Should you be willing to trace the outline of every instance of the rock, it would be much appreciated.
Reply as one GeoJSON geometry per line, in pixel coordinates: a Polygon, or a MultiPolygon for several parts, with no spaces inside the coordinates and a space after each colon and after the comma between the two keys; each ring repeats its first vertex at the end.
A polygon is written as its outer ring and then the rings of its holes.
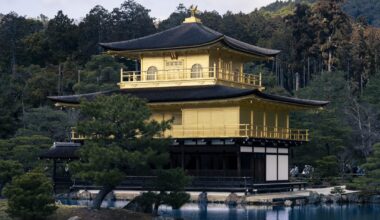
{"type": "Polygon", "coordinates": [[[91,193],[89,191],[85,190],[83,192],[76,194],[79,196],[77,196],[79,199],[90,200],[92,199],[91,193]]]}
{"type": "Polygon", "coordinates": [[[153,209],[152,205],[153,201],[148,201],[140,195],[141,196],[138,196],[127,204],[124,208],[125,209],[136,212],[151,213],[152,213],[153,209]]]}
{"type": "Polygon", "coordinates": [[[244,204],[242,205],[246,204],[246,197],[245,196],[241,196],[241,198],[240,196],[237,202],[239,204],[244,204]]]}
{"type": "Polygon", "coordinates": [[[380,202],[380,195],[374,195],[370,197],[370,201],[371,203],[375,203],[379,204],[380,202]]]}
{"type": "Polygon", "coordinates": [[[115,201],[116,199],[116,197],[113,191],[111,191],[111,192],[107,194],[104,200],[108,200],[115,201]]]}
{"type": "Polygon", "coordinates": [[[349,203],[348,198],[348,196],[346,195],[341,195],[341,198],[339,202],[342,203],[349,203]]]}
{"type": "Polygon", "coordinates": [[[360,203],[360,198],[358,194],[359,193],[351,193],[346,195],[347,197],[348,202],[351,203],[360,203]]]}
{"type": "Polygon", "coordinates": [[[68,219],[66,220],[80,220],[82,219],[78,216],[74,216],[72,217],[71,217],[68,219]]]}
{"type": "Polygon", "coordinates": [[[285,200],[284,205],[285,206],[292,206],[293,202],[290,200],[285,200]]]}
{"type": "Polygon", "coordinates": [[[341,199],[341,195],[339,194],[335,194],[330,196],[332,203],[339,203],[341,199]]]}
{"type": "Polygon", "coordinates": [[[225,204],[229,206],[237,206],[238,204],[239,199],[240,199],[238,195],[235,193],[230,193],[225,200],[225,204]]]}
{"type": "Polygon", "coordinates": [[[333,200],[331,195],[324,195],[322,196],[321,197],[321,202],[324,203],[333,203],[333,200]]]}
{"type": "Polygon", "coordinates": [[[295,205],[300,206],[307,204],[306,203],[305,199],[296,199],[295,201],[295,205]]]}
{"type": "Polygon", "coordinates": [[[315,192],[311,192],[308,198],[308,203],[311,204],[317,204],[321,202],[321,195],[315,192]]]}
{"type": "Polygon", "coordinates": [[[207,204],[208,202],[207,192],[203,192],[199,194],[198,197],[198,202],[202,204],[207,204]]]}

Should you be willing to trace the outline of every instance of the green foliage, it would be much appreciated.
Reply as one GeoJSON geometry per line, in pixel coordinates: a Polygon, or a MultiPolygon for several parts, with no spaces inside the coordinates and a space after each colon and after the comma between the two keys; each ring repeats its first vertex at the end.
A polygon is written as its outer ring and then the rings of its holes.
{"type": "Polygon", "coordinates": [[[333,177],[337,175],[338,175],[339,169],[338,170],[339,166],[337,159],[337,157],[333,155],[329,155],[331,156],[325,156],[322,158],[316,161],[316,169],[315,171],[318,175],[319,176],[323,178],[328,177],[333,177]]]}
{"type": "Polygon", "coordinates": [[[153,188],[158,191],[162,192],[167,191],[172,191],[177,192],[184,191],[185,187],[190,183],[191,178],[187,176],[186,175],[183,169],[177,168],[175,169],[163,170],[159,170],[157,173],[157,181],[155,181],[153,188]]]}
{"type": "Polygon", "coordinates": [[[50,67],[41,68],[41,67],[36,65],[32,65],[24,68],[19,68],[18,71],[23,73],[26,79],[21,79],[25,81],[23,88],[20,90],[23,94],[23,101],[27,104],[34,107],[39,107],[47,103],[47,96],[55,95],[57,88],[57,69],[50,67]]]}
{"type": "Polygon", "coordinates": [[[19,125],[19,115],[21,110],[20,105],[17,101],[18,101],[18,95],[11,84],[11,80],[10,77],[0,76],[0,91],[1,89],[0,98],[0,106],[1,104],[0,113],[0,138],[7,138],[12,136],[16,131],[19,125]]]}
{"type": "Polygon", "coordinates": [[[95,55],[97,56],[92,56],[90,61],[86,63],[85,69],[80,72],[80,81],[75,84],[73,88],[75,92],[79,94],[82,93],[87,93],[101,91],[105,91],[110,90],[117,89],[117,84],[120,79],[120,68],[123,67],[120,63],[116,62],[114,58],[110,56],[106,55],[95,55]]]}
{"type": "Polygon", "coordinates": [[[25,53],[24,48],[27,44],[22,40],[29,35],[39,31],[42,29],[42,23],[36,20],[31,19],[27,19],[22,16],[18,16],[16,13],[12,12],[5,15],[0,21],[0,61],[0,71],[10,72],[14,75],[16,75],[16,65],[19,64],[30,65],[30,60],[27,54],[25,53]]]}
{"type": "Polygon", "coordinates": [[[303,146],[302,148],[295,148],[295,159],[294,163],[309,164],[313,165],[317,160],[326,156],[335,155],[340,161],[344,161],[347,152],[353,152],[353,147],[350,143],[350,135],[351,129],[349,125],[345,120],[345,115],[342,109],[346,108],[347,104],[346,102],[349,91],[343,73],[334,73],[332,74],[325,74],[317,78],[307,87],[301,90],[296,94],[303,98],[307,99],[328,100],[331,102],[325,110],[312,112],[298,113],[292,116],[295,124],[292,126],[299,127],[304,127],[308,128],[312,131],[311,136],[311,141],[303,146]],[[308,153],[313,151],[313,154],[308,153]]]}
{"type": "Polygon", "coordinates": [[[44,219],[48,216],[52,214],[56,209],[55,202],[52,192],[53,188],[51,181],[43,174],[37,171],[33,171],[14,178],[11,184],[8,185],[4,188],[3,193],[8,199],[8,207],[7,211],[11,216],[16,217],[27,220],[38,219],[44,219]]]}
{"type": "MultiPolygon", "coordinates": [[[[168,145],[168,140],[164,138],[152,138],[158,136],[162,137],[163,132],[170,126],[170,121],[165,121],[161,123],[149,120],[151,113],[143,100],[126,95],[114,95],[109,97],[101,96],[92,101],[87,101],[83,100],[81,103],[81,114],[83,118],[78,125],[78,132],[92,138],[86,142],[80,151],[81,160],[72,164],[74,176],[83,179],[90,181],[103,186],[106,190],[111,190],[121,182],[126,176],[131,174],[135,169],[141,174],[146,170],[153,168],[160,168],[167,163],[168,159],[167,147],[168,145]]],[[[100,192],[97,198],[98,206],[94,204],[94,208],[99,208],[100,203],[103,199],[100,192]]]]}
{"type": "Polygon", "coordinates": [[[341,187],[337,186],[333,188],[330,193],[333,194],[341,194],[345,193],[345,190],[341,187]]]}
{"type": "Polygon", "coordinates": [[[168,205],[172,207],[174,209],[179,209],[190,200],[190,194],[185,192],[170,192],[170,193],[166,195],[163,199],[163,203],[168,205]]]}
{"type": "Polygon", "coordinates": [[[343,10],[350,15],[356,18],[364,17],[363,18],[370,24],[375,26],[380,27],[380,13],[379,15],[380,7],[380,2],[376,0],[347,0],[343,6],[343,10]]]}
{"type": "Polygon", "coordinates": [[[368,192],[375,193],[379,193],[380,191],[380,143],[378,143],[373,146],[373,153],[368,157],[366,162],[362,166],[365,170],[365,175],[357,178],[353,180],[353,182],[352,186],[355,188],[368,192]]]}
{"type": "Polygon", "coordinates": [[[75,123],[75,118],[71,118],[67,112],[52,109],[52,108],[45,106],[46,107],[35,108],[31,109],[24,113],[23,122],[24,125],[23,128],[19,129],[17,133],[18,136],[25,136],[40,135],[48,137],[52,140],[59,141],[64,141],[68,139],[68,134],[71,129],[75,123]]]}
{"type": "Polygon", "coordinates": [[[0,193],[3,186],[9,182],[15,177],[22,174],[24,171],[22,166],[19,162],[11,160],[0,160],[0,193]]]}
{"type": "Polygon", "coordinates": [[[38,160],[38,156],[44,151],[45,151],[51,146],[52,140],[47,137],[39,135],[33,135],[31,136],[16,136],[16,137],[4,140],[0,140],[0,159],[5,160],[13,160],[17,161],[23,165],[24,170],[29,170],[42,165],[46,162],[38,160]]]}
{"type": "Polygon", "coordinates": [[[71,19],[60,10],[54,18],[49,21],[46,30],[47,42],[49,50],[51,57],[50,56],[51,62],[56,64],[65,61],[77,48],[77,43],[78,31],[73,19],[71,19]]]}
{"type": "Polygon", "coordinates": [[[175,169],[163,170],[158,170],[157,175],[157,180],[153,182],[152,186],[153,190],[149,192],[145,193],[140,196],[139,201],[145,204],[150,204],[150,206],[154,205],[154,214],[157,214],[158,209],[160,205],[165,204],[170,206],[174,209],[178,209],[190,200],[190,196],[188,193],[184,192],[185,188],[190,182],[190,177],[186,176],[185,172],[179,168],[175,169]]]}
{"type": "Polygon", "coordinates": [[[380,95],[379,97],[380,91],[380,73],[377,73],[377,74],[373,76],[367,85],[363,93],[362,100],[370,104],[375,106],[376,108],[380,109],[380,95]]]}

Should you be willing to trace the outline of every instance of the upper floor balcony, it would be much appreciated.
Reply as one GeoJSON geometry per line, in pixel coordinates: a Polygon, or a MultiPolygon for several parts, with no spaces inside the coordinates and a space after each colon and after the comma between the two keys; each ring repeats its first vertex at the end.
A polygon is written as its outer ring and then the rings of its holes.
{"type": "Polygon", "coordinates": [[[262,77],[261,73],[256,75],[252,74],[244,73],[241,71],[231,71],[227,69],[212,67],[203,67],[199,66],[198,68],[184,69],[173,69],[159,70],[155,68],[150,68],[146,71],[126,71],[121,68],[120,77],[120,81],[119,85],[121,89],[134,88],[168,87],[179,86],[199,86],[220,84],[230,86],[244,88],[253,88],[262,90],[262,77]]]}
{"type": "MultiPolygon", "coordinates": [[[[296,141],[309,141],[309,131],[306,129],[297,129],[274,127],[262,126],[258,126],[247,124],[238,124],[234,125],[212,126],[194,126],[172,125],[172,129],[165,131],[164,136],[172,138],[187,138],[191,139],[202,138],[251,138],[274,139],[296,141]]],[[[83,140],[88,138],[80,134],[73,127],[71,134],[71,140],[83,140]]]]}

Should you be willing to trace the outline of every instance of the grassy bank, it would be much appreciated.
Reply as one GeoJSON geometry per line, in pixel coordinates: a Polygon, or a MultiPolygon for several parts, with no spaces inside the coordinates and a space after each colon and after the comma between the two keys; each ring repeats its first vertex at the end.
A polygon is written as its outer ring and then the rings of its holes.
{"type": "MultiPolygon", "coordinates": [[[[131,220],[150,220],[152,216],[145,214],[132,212],[127,210],[121,209],[110,209],[92,210],[85,207],[71,206],[67,206],[59,205],[58,208],[54,214],[47,219],[50,220],[66,220],[73,216],[77,216],[81,218],[81,220],[94,220],[115,219],[122,220],[126,219],[131,220]]],[[[5,209],[7,208],[7,204],[5,200],[0,200],[0,220],[13,220],[6,214],[5,209]]]]}

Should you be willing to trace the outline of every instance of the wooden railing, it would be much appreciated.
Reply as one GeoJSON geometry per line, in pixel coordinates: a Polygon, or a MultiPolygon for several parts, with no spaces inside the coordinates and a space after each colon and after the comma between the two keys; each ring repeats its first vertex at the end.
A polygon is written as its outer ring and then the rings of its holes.
{"type": "Polygon", "coordinates": [[[247,124],[241,124],[239,125],[234,125],[212,126],[191,126],[173,125],[171,130],[167,130],[165,134],[166,136],[170,136],[176,138],[202,138],[217,137],[230,138],[237,137],[258,138],[281,139],[287,140],[306,141],[310,140],[309,139],[308,129],[295,129],[274,127],[262,126],[258,126],[247,124]]]}
{"type": "Polygon", "coordinates": [[[254,86],[258,87],[262,87],[262,78],[261,73],[257,75],[231,71],[220,68],[212,67],[207,67],[197,71],[192,71],[192,69],[181,69],[159,70],[152,72],[148,73],[148,71],[125,71],[121,68],[120,79],[120,83],[126,84],[130,83],[143,82],[157,82],[180,81],[206,79],[217,79],[232,82],[254,86]]]}
{"type": "MultiPolygon", "coordinates": [[[[165,134],[166,137],[179,138],[246,138],[253,138],[276,139],[288,140],[301,141],[309,141],[309,134],[307,129],[296,129],[273,127],[262,126],[258,126],[247,124],[242,124],[238,125],[209,126],[193,126],[173,125],[171,129],[166,131],[165,134]]],[[[71,133],[71,140],[82,140],[86,139],[86,137],[77,133],[74,128],[71,133]]]]}

